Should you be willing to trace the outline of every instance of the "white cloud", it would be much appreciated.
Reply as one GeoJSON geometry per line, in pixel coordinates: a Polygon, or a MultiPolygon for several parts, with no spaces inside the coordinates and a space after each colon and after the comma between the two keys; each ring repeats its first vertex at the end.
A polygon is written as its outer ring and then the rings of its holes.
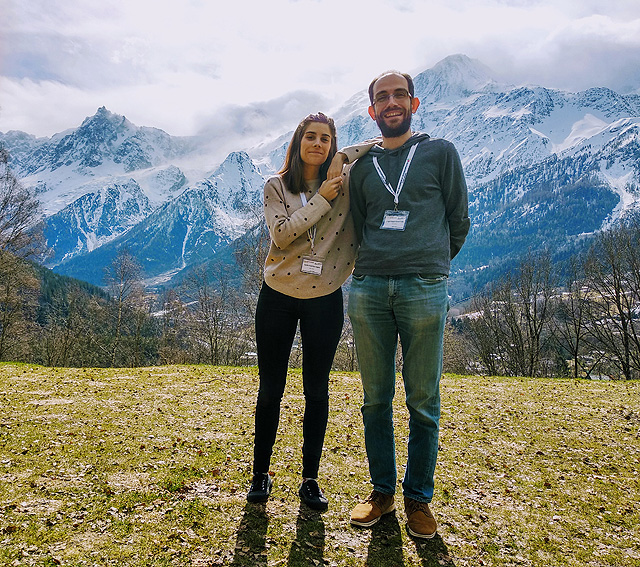
{"type": "Polygon", "coordinates": [[[315,93],[308,104],[336,105],[367,86],[370,78],[391,67],[419,73],[451,53],[464,53],[485,63],[506,80],[572,89],[601,85],[620,89],[640,87],[640,77],[637,62],[640,58],[640,6],[636,0],[620,0],[608,3],[594,0],[423,0],[251,0],[236,2],[149,0],[29,0],[0,0],[5,18],[0,20],[0,77],[0,131],[19,129],[43,136],[76,125],[103,104],[137,124],[160,127],[175,135],[194,134],[208,125],[228,121],[228,113],[241,115],[240,108],[269,108],[274,117],[296,124],[305,105],[280,107],[296,91],[315,93]]]}

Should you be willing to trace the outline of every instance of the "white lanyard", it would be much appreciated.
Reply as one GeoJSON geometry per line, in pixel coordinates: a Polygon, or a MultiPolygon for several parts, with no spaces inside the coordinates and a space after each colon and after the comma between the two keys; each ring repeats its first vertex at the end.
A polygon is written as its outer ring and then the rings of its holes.
{"type": "Polygon", "coordinates": [[[403,188],[404,183],[408,173],[409,168],[418,144],[413,144],[410,149],[402,170],[398,184],[397,189],[394,189],[387,181],[384,172],[379,164],[376,156],[373,157],[373,163],[381,180],[388,191],[393,195],[395,207],[397,209],[400,194],[403,188]]]}
{"type": "MultiPolygon", "coordinates": [[[[315,240],[317,233],[317,224],[315,224],[309,228],[307,232],[311,243],[311,251],[313,252],[314,248],[315,240]]],[[[306,195],[301,190],[300,195],[303,207],[307,206],[307,200],[306,195]]]]}

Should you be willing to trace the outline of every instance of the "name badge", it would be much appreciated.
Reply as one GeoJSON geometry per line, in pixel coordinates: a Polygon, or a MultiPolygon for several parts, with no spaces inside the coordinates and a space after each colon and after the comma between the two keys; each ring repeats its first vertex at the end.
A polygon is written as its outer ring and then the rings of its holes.
{"type": "Polygon", "coordinates": [[[302,262],[301,268],[301,272],[304,273],[318,276],[322,274],[323,262],[319,260],[308,257],[303,257],[302,262]]]}
{"type": "Polygon", "coordinates": [[[409,215],[409,211],[386,210],[383,219],[380,229],[387,230],[391,230],[404,231],[406,226],[407,220],[409,215]]]}

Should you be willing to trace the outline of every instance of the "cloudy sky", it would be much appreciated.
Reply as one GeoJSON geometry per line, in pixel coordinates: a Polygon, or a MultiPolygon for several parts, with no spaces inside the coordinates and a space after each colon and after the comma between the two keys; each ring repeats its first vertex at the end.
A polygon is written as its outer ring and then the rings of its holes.
{"type": "Polygon", "coordinates": [[[159,127],[174,135],[191,135],[213,128],[281,129],[285,131],[311,110],[332,111],[353,94],[365,88],[373,76],[391,67],[418,74],[450,54],[463,53],[492,67],[498,79],[514,83],[530,83],[571,90],[604,85],[625,93],[640,88],[640,1],[634,0],[95,0],[0,0],[0,133],[15,129],[44,137],[76,126],[103,105],[113,112],[126,115],[134,124],[159,127]]]}

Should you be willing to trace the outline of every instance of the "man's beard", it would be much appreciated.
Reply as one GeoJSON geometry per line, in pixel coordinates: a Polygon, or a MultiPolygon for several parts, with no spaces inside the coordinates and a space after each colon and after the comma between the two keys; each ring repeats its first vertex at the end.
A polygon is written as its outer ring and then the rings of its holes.
{"type": "Polygon", "coordinates": [[[376,122],[383,136],[383,137],[392,138],[399,137],[405,134],[410,129],[412,116],[411,113],[408,113],[404,120],[396,127],[391,127],[387,125],[381,117],[376,117],[376,122]]]}

